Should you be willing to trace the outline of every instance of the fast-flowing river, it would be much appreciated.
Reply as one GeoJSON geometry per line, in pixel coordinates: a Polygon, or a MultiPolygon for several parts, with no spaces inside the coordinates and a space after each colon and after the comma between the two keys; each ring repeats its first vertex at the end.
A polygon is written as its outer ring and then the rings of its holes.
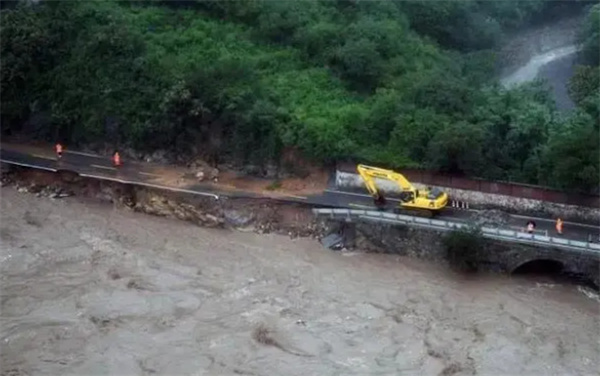
{"type": "Polygon", "coordinates": [[[80,201],[76,198],[53,200],[16,192],[13,188],[2,188],[0,229],[1,375],[8,375],[362,375],[593,375],[600,369],[598,301],[593,292],[576,287],[502,277],[460,278],[443,267],[388,255],[331,252],[322,248],[316,240],[199,228],[187,223],[117,210],[109,206],[80,201]]]}

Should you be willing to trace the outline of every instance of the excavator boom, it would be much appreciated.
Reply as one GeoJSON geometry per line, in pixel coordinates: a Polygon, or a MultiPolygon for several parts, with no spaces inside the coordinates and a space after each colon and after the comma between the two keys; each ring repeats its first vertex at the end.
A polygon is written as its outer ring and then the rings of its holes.
{"type": "Polygon", "coordinates": [[[381,168],[363,165],[362,164],[357,166],[358,173],[364,178],[365,182],[370,181],[373,186],[375,185],[373,178],[378,178],[392,181],[398,184],[399,187],[404,191],[411,191],[416,189],[403,175],[390,170],[383,169],[381,168]]]}

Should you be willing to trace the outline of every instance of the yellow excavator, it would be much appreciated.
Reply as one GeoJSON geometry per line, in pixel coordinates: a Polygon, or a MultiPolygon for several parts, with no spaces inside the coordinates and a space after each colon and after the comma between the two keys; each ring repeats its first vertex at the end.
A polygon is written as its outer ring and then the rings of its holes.
{"type": "Polygon", "coordinates": [[[386,205],[386,199],[377,187],[375,180],[376,178],[388,180],[394,182],[401,188],[400,201],[399,207],[395,210],[396,212],[407,211],[421,215],[432,217],[447,206],[448,198],[448,194],[437,188],[418,190],[401,174],[394,171],[360,164],[357,167],[358,172],[364,181],[367,189],[373,197],[376,205],[380,209],[384,209],[386,205]]]}

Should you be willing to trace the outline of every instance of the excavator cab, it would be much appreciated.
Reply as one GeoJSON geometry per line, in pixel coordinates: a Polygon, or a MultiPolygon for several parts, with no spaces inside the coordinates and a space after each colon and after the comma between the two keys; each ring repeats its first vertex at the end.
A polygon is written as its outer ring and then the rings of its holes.
{"type": "Polygon", "coordinates": [[[441,197],[445,193],[436,187],[433,187],[435,188],[429,190],[427,195],[427,199],[432,200],[436,200],[441,197]]]}

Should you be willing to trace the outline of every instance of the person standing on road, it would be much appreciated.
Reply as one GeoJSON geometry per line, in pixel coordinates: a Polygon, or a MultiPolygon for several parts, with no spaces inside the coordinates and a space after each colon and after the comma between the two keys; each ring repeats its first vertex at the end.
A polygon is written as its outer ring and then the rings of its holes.
{"type": "Polygon", "coordinates": [[[120,155],[117,150],[113,156],[113,163],[115,167],[119,167],[121,166],[121,162],[120,155]]]}
{"type": "Polygon", "coordinates": [[[55,148],[58,160],[59,159],[61,159],[63,151],[63,148],[61,144],[59,143],[58,142],[55,146],[55,148]]]}
{"type": "Polygon", "coordinates": [[[533,234],[535,227],[535,222],[530,220],[531,221],[528,221],[526,229],[529,234],[533,234]]]}
{"type": "Polygon", "coordinates": [[[561,218],[558,218],[556,222],[556,230],[558,234],[562,235],[563,229],[563,222],[561,218]]]}

